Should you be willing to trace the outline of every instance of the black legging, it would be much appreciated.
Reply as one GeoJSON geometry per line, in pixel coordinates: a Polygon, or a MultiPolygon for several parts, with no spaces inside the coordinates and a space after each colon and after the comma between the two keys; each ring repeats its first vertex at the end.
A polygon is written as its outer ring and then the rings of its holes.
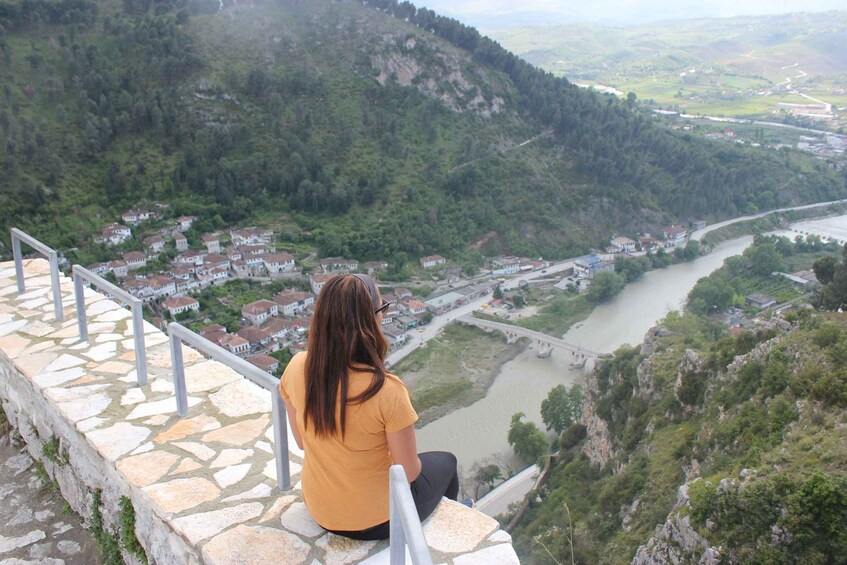
{"type": "MultiPolygon", "coordinates": [[[[420,521],[431,515],[444,495],[451,500],[457,500],[459,486],[456,457],[452,453],[436,451],[420,453],[421,469],[420,475],[410,484],[410,488],[420,521]]],[[[389,538],[390,533],[389,520],[367,529],[356,531],[345,531],[329,530],[333,533],[357,540],[377,540],[389,538]]]]}

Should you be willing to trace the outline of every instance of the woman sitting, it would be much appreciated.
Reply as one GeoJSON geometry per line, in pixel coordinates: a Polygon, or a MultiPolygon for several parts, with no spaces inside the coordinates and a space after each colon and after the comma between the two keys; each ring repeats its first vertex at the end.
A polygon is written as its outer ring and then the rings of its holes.
{"type": "Polygon", "coordinates": [[[443,496],[456,500],[458,493],[457,461],[452,454],[444,452],[417,453],[414,425],[418,417],[411,404],[408,391],[400,379],[386,371],[384,364],[388,344],[381,330],[382,315],[390,304],[381,299],[373,280],[364,274],[337,276],[324,285],[318,298],[308,337],[308,351],[294,356],[283,374],[280,387],[296,442],[305,453],[301,477],[303,497],[307,508],[317,523],[331,532],[359,540],[375,540],[389,537],[389,467],[394,464],[403,465],[421,521],[431,514],[443,496]]]}

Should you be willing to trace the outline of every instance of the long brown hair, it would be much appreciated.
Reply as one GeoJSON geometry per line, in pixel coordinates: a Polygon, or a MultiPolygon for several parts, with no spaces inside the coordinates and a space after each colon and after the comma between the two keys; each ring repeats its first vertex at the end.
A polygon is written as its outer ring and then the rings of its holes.
{"type": "Polygon", "coordinates": [[[306,365],[306,401],[304,413],[305,428],[312,421],[317,436],[336,436],[339,426],[343,438],[345,431],[346,405],[366,402],[381,389],[387,376],[383,360],[388,350],[388,344],[383,334],[375,311],[378,307],[379,296],[372,279],[366,275],[344,275],[331,278],[321,289],[309,331],[306,365]],[[372,381],[366,390],[354,397],[348,399],[348,370],[353,369],[355,363],[355,369],[373,372],[372,381]],[[340,421],[336,422],[336,405],[340,393],[340,421]]]}

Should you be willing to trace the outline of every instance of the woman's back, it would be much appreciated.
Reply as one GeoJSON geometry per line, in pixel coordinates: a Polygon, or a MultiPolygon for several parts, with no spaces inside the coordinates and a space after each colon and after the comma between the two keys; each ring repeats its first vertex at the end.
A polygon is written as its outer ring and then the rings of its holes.
{"type": "MultiPolygon", "coordinates": [[[[281,391],[286,402],[290,402],[296,410],[296,423],[302,435],[305,453],[302,481],[303,494],[307,507],[315,520],[324,527],[333,530],[362,530],[388,520],[388,468],[392,464],[385,432],[396,432],[413,424],[417,419],[404,384],[395,376],[387,374],[383,385],[376,394],[364,402],[346,404],[345,434],[317,435],[315,426],[304,421],[306,397],[306,369],[307,353],[300,353],[291,360],[281,380],[281,391]]],[[[364,368],[348,372],[348,398],[354,398],[366,390],[373,380],[373,372],[364,368]]],[[[340,421],[340,397],[336,403],[336,421],[340,421]]]]}

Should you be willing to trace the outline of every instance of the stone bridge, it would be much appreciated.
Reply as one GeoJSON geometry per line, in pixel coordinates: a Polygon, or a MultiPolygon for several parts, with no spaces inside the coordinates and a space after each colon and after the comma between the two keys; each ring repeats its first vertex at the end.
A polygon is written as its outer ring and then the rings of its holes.
{"type": "Polygon", "coordinates": [[[471,316],[463,316],[456,319],[463,323],[476,326],[488,331],[500,331],[505,335],[509,344],[514,343],[520,338],[527,338],[539,346],[537,356],[543,358],[550,355],[554,347],[571,353],[572,357],[571,367],[576,368],[582,368],[588,359],[596,360],[601,354],[573,344],[546,334],[511,324],[500,323],[471,316]]]}

